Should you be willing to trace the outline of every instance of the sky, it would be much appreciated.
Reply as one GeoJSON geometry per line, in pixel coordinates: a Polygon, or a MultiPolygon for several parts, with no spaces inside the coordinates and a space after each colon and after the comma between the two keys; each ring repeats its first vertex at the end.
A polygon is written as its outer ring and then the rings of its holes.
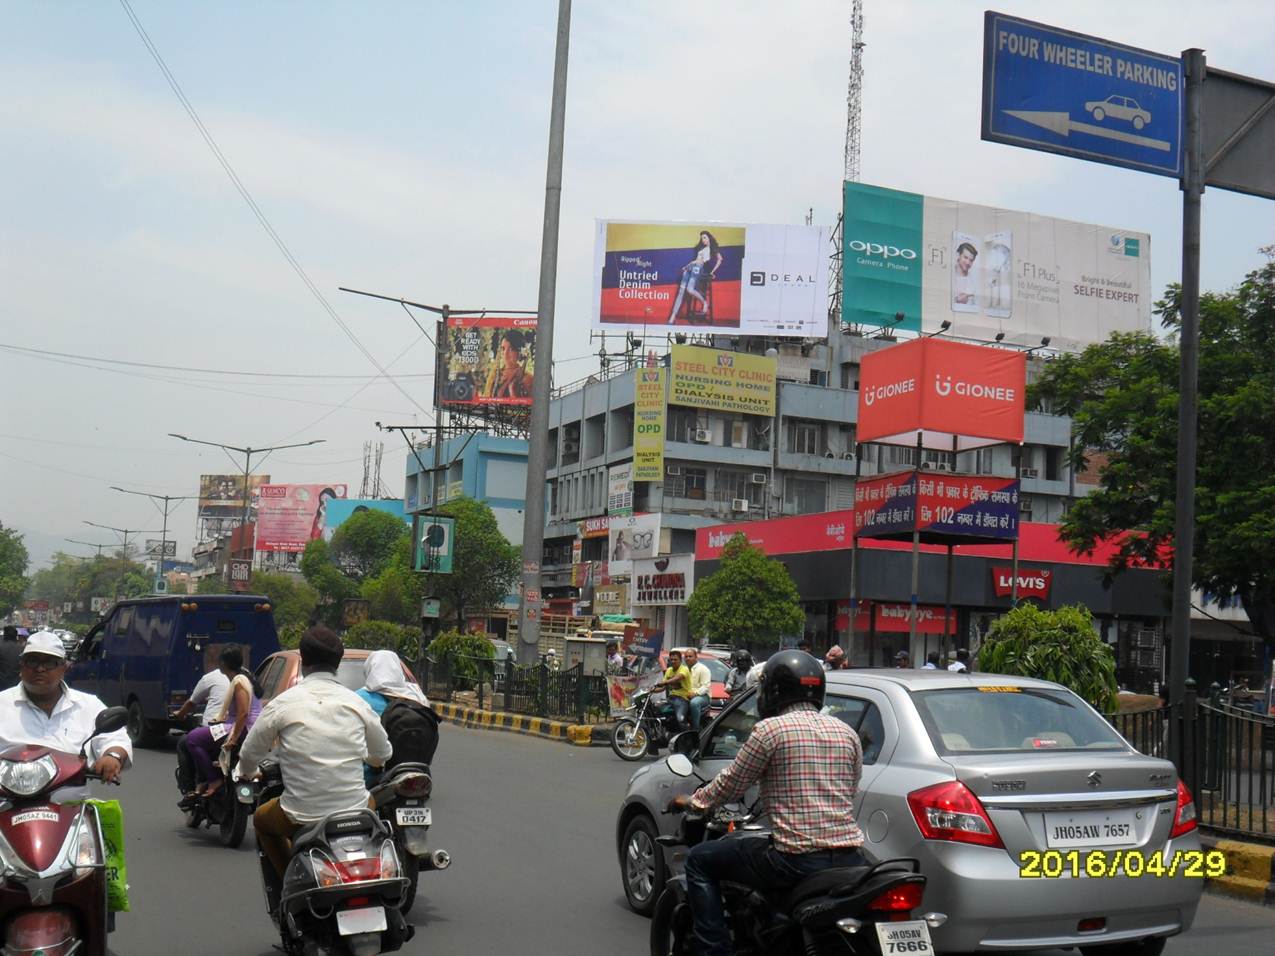
{"type": "MultiPolygon", "coordinates": [[[[361,484],[363,442],[384,440],[383,481],[401,495],[406,446],[400,434],[378,434],[374,423],[429,423],[433,349],[400,306],[338,292],[340,285],[453,308],[536,308],[556,11],[553,0],[196,3],[130,0],[136,15],[215,141],[279,236],[353,336],[395,380],[386,381],[285,260],[189,119],[118,2],[9,0],[0,41],[0,141],[5,159],[0,185],[0,345],[140,363],[112,368],[0,349],[0,521],[25,533],[35,571],[57,550],[90,553],[64,538],[111,544],[117,537],[82,522],[159,532],[159,515],[147,500],[111,491],[111,485],[170,495],[195,495],[200,473],[234,471],[223,451],[180,442],[167,433],[253,447],[323,438],[324,444],[274,453],[263,468],[275,481],[361,484]],[[267,373],[226,377],[187,369],[267,373]]],[[[840,199],[850,43],[849,0],[575,1],[571,37],[554,357],[556,383],[578,380],[597,368],[588,328],[593,222],[598,218],[794,223],[834,224],[840,199]]],[[[1171,179],[980,141],[982,4],[866,0],[861,180],[867,183],[1150,233],[1154,290],[1180,277],[1181,196],[1171,179]]],[[[1275,6],[1264,0],[1050,3],[1002,0],[998,10],[1168,54],[1201,46],[1214,67],[1271,80],[1275,6]]],[[[1212,189],[1203,198],[1202,287],[1227,290],[1263,261],[1258,247],[1275,242],[1275,204],[1212,189]]],[[[185,556],[195,536],[194,502],[178,502],[169,524],[185,556]]]]}

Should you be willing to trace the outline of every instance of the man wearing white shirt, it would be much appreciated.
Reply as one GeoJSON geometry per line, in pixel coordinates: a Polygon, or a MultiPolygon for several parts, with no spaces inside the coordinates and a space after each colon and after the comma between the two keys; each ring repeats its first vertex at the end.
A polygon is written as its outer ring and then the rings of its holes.
{"type": "MultiPolygon", "coordinates": [[[[61,638],[49,631],[39,631],[29,638],[20,657],[20,684],[0,693],[0,752],[21,745],[45,746],[63,752],[79,754],[85,741],[94,733],[97,715],[107,708],[96,696],[70,689],[63,681],[68,666],[61,638]]],[[[92,771],[108,781],[117,780],[122,770],[131,765],[132,746],[125,730],[93,738],[87,750],[92,771]]],[[[52,795],[56,802],[85,799],[88,795],[87,787],[64,787],[52,795]]]]}
{"type": "Polygon", "coordinates": [[[711,672],[705,664],[698,660],[698,652],[693,648],[687,648],[683,653],[684,661],[691,673],[691,693],[689,709],[692,729],[696,731],[700,729],[704,714],[709,708],[711,700],[711,672]]]}
{"type": "MultiPolygon", "coordinates": [[[[174,720],[183,720],[193,709],[201,704],[205,705],[199,721],[204,725],[210,725],[216,722],[223,709],[225,697],[229,690],[230,680],[218,667],[202,676],[189,696],[174,716],[174,720]]],[[[195,771],[184,734],[177,742],[178,768],[177,773],[179,789],[183,795],[182,808],[184,809],[195,789],[195,771]]]]}
{"type": "Polygon", "coordinates": [[[274,746],[286,789],[282,796],[260,806],[254,816],[254,827],[259,843],[281,880],[291,854],[291,839],[298,830],[333,813],[369,806],[369,794],[364,783],[363,763],[380,768],[389,758],[393,750],[379,719],[367,703],[337,681],[335,672],[345,651],[339,637],[327,627],[313,626],[303,636],[299,645],[303,680],[267,703],[245,739],[240,753],[239,774],[250,779],[258,774],[260,762],[274,746]]]}

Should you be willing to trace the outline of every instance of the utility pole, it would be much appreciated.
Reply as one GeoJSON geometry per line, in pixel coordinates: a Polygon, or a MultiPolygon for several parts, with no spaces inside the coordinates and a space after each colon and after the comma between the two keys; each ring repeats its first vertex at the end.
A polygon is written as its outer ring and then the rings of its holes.
{"type": "Polygon", "coordinates": [[[519,626],[520,642],[536,653],[539,641],[541,617],[540,586],[540,567],[543,551],[545,515],[545,480],[548,458],[548,435],[558,250],[571,0],[559,0],[558,18],[552,94],[538,300],[537,352],[545,358],[544,367],[550,374],[538,371],[534,379],[528,443],[522,558],[522,585],[519,626]]]}
{"type": "Polygon", "coordinates": [[[123,546],[123,553],[126,558],[128,557],[129,537],[136,534],[143,533],[144,529],[126,529],[103,525],[85,519],[82,523],[101,529],[113,531],[122,536],[123,546]]]}
{"type": "Polygon", "coordinates": [[[163,578],[164,568],[164,560],[166,556],[167,530],[167,523],[170,510],[170,503],[191,500],[193,496],[175,496],[159,495],[126,489],[116,486],[110,486],[112,490],[133,495],[146,497],[159,508],[158,502],[164,502],[161,510],[163,518],[160,553],[158,557],[156,577],[157,581],[163,578]]]}
{"type": "Polygon", "coordinates": [[[73,543],[97,549],[96,550],[96,557],[100,559],[103,548],[111,547],[110,545],[105,544],[85,542],[77,539],[69,539],[63,539],[69,543],[73,543]]]}
{"type": "MultiPolygon", "coordinates": [[[[251,474],[251,463],[253,455],[267,455],[273,451],[301,447],[306,447],[321,443],[326,440],[317,439],[306,442],[260,448],[231,446],[227,444],[196,439],[174,433],[167,433],[172,437],[188,442],[222,448],[226,453],[234,452],[244,455],[242,512],[240,530],[242,551],[250,510],[250,493],[249,482],[251,474]]],[[[252,557],[254,546],[250,542],[247,547],[249,559],[252,557]]]]}

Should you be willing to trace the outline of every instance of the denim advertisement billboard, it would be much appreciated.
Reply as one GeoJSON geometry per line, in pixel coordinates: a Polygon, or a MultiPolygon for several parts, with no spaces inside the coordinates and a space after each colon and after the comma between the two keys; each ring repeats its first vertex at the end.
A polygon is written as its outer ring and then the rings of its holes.
{"type": "Polygon", "coordinates": [[[1142,233],[937,198],[848,181],[844,186],[843,287],[842,323],[860,327],[892,326],[912,332],[936,332],[946,320],[952,336],[990,342],[1000,333],[1006,343],[1035,346],[1047,335],[1053,348],[1077,351],[1114,333],[1151,330],[1150,236],[1142,233]]]}
{"type": "Polygon", "coordinates": [[[812,337],[826,336],[830,242],[824,227],[697,222],[598,222],[596,227],[592,326],[596,330],[648,329],[661,326],[742,335],[812,337]]]}
{"type": "Polygon", "coordinates": [[[437,384],[438,404],[442,406],[530,406],[536,363],[536,334],[538,319],[528,316],[449,316],[445,322],[438,352],[437,384]]]}

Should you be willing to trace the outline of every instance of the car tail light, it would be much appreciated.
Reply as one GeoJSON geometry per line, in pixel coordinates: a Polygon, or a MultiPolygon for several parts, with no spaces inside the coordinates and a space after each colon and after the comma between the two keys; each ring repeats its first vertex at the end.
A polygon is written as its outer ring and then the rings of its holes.
{"type": "Polygon", "coordinates": [[[1082,933],[1091,932],[1099,932],[1106,928],[1106,917],[1095,917],[1080,920],[1077,925],[1077,931],[1082,933]]]}
{"type": "Polygon", "coordinates": [[[928,840],[943,840],[992,847],[1003,848],[1003,843],[982,804],[963,782],[951,781],[911,792],[906,799],[923,837],[928,840]]]}
{"type": "Polygon", "coordinates": [[[920,906],[922,901],[924,886],[918,881],[894,886],[884,891],[867,904],[868,910],[881,915],[878,920],[890,922],[906,921],[910,917],[912,910],[920,906]]]}
{"type": "Polygon", "coordinates": [[[1177,806],[1173,826],[1170,833],[1170,838],[1176,838],[1197,828],[1197,816],[1192,794],[1183,781],[1179,780],[1177,787],[1177,806]]]}
{"type": "Polygon", "coordinates": [[[411,772],[396,778],[393,784],[394,791],[399,796],[406,798],[423,798],[428,796],[432,789],[432,780],[429,774],[421,772],[411,772]]]}

